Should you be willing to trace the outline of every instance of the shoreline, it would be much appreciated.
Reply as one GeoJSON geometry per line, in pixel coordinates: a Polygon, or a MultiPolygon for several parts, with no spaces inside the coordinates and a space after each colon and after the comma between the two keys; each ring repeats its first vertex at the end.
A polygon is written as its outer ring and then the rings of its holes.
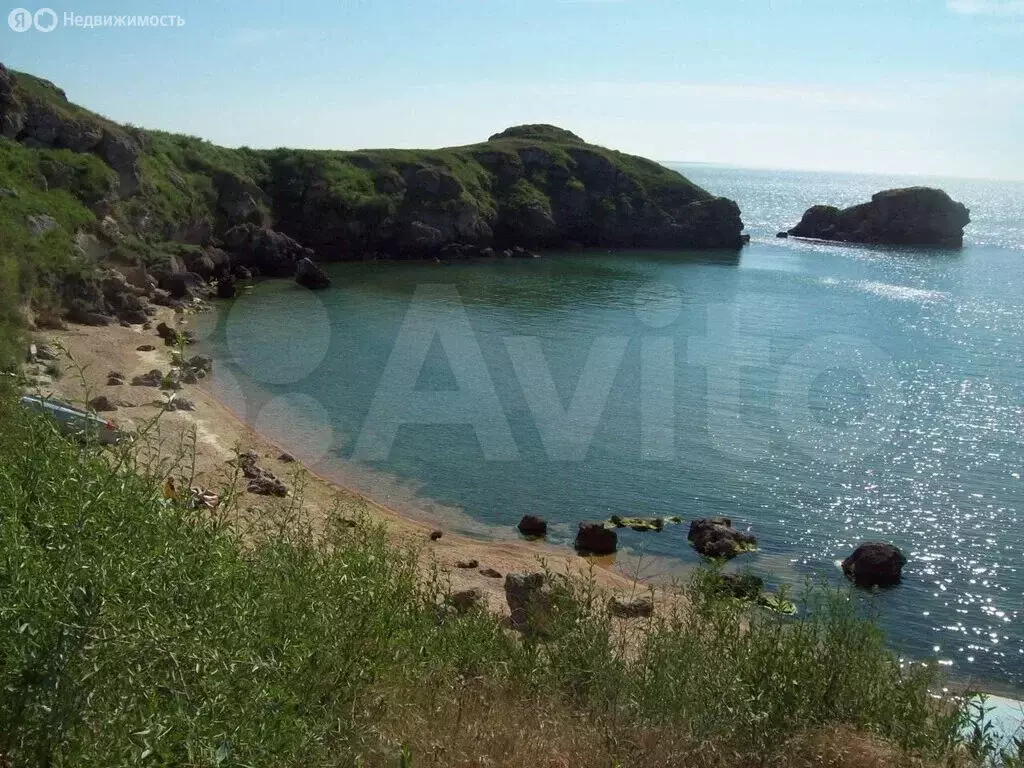
{"type": "MultiPolygon", "coordinates": [[[[332,513],[350,519],[365,515],[372,523],[384,525],[393,547],[419,547],[421,571],[428,578],[435,567],[449,583],[452,592],[477,588],[491,613],[508,616],[502,578],[485,577],[479,570],[491,568],[501,573],[548,570],[593,579],[596,586],[608,595],[631,597],[654,593],[655,605],[680,604],[684,599],[670,580],[638,573],[641,559],[648,569],[656,558],[623,550],[608,557],[582,557],[569,547],[522,539],[513,526],[505,537],[498,526],[475,523],[495,535],[487,539],[446,530],[442,519],[416,515],[374,499],[371,494],[333,479],[329,472],[296,456],[294,462],[281,462],[278,457],[289,448],[273,436],[261,433],[213,392],[215,375],[183,388],[180,394],[195,403],[196,411],[165,412],[160,416],[159,455],[165,460],[175,454],[189,430],[195,428],[195,484],[218,493],[230,484],[236,450],[257,452],[260,466],[273,472],[290,487],[287,499],[259,496],[238,488],[237,508],[243,517],[275,507],[283,509],[295,501],[295,486],[301,482],[301,519],[317,532],[332,513]],[[478,560],[477,568],[458,568],[457,561],[478,560]],[[429,535],[436,530],[442,531],[442,537],[434,542],[429,535]]],[[[161,409],[151,403],[165,394],[157,388],[105,384],[107,369],[123,371],[127,381],[154,368],[169,369],[172,347],[166,347],[154,331],[116,325],[98,327],[71,325],[66,330],[34,332],[38,340],[55,341],[65,346],[76,364],[83,368],[84,384],[72,369],[40,391],[79,404],[100,393],[115,402],[132,402],[107,415],[119,425],[130,428],[159,416],[161,409]],[[138,345],[153,344],[153,351],[138,351],[138,345]]],[[[981,685],[985,693],[1015,702],[1024,702],[1024,693],[988,680],[981,685]]],[[[178,314],[164,308],[153,319],[154,325],[162,321],[174,327],[190,328],[195,313],[178,314]]],[[[974,690],[970,680],[946,675],[948,689],[974,690]]],[[[62,368],[74,368],[62,352],[58,362],[62,368]]]]}
{"type": "MultiPolygon", "coordinates": [[[[118,410],[101,414],[129,431],[159,416],[154,443],[144,449],[165,461],[180,453],[194,428],[194,477],[191,484],[219,493],[230,486],[234,472],[231,462],[239,451],[255,451],[260,465],[288,484],[287,498],[255,495],[239,487],[236,500],[240,514],[259,514],[272,507],[283,509],[296,501],[297,489],[301,491],[301,520],[319,532],[333,513],[349,519],[365,515],[371,522],[385,525],[389,541],[396,547],[418,546],[423,575],[427,577],[435,567],[450,583],[452,592],[479,588],[490,611],[507,615],[503,578],[505,573],[544,570],[591,578],[607,594],[629,597],[655,592],[656,602],[679,600],[678,595],[669,585],[654,583],[626,570],[637,565],[626,552],[603,558],[586,558],[557,545],[522,539],[517,533],[485,539],[445,530],[445,520],[422,519],[374,499],[370,494],[337,481],[320,465],[304,463],[298,451],[293,462],[280,461],[280,455],[290,449],[273,436],[260,433],[214,393],[213,376],[183,387],[177,395],[194,402],[195,411],[165,411],[157,404],[166,394],[156,387],[106,384],[109,371],[121,372],[126,382],[155,368],[168,371],[174,347],[167,347],[154,331],[134,327],[69,325],[65,330],[33,332],[33,338],[65,347],[57,362],[64,374],[38,391],[80,405],[99,394],[108,397],[118,410]],[[456,567],[457,561],[479,561],[474,568],[456,567]],[[502,578],[484,576],[480,570],[495,569],[502,578]],[[432,531],[442,531],[440,539],[431,540],[432,531]],[[152,345],[155,350],[139,351],[141,345],[152,345]]],[[[154,326],[162,321],[173,327],[190,328],[196,313],[161,310],[152,320],[154,326]]]]}

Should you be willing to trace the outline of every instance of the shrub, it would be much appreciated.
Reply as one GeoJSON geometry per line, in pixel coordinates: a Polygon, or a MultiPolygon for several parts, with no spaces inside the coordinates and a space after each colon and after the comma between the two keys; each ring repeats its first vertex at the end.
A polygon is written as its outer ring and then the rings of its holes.
{"type": "Polygon", "coordinates": [[[694,579],[687,609],[631,625],[616,624],[591,582],[565,581],[573,610],[558,611],[555,625],[543,641],[515,636],[486,611],[454,616],[439,610],[446,590],[440,577],[424,579],[414,551],[392,549],[383,530],[364,522],[355,528],[340,525],[317,537],[297,524],[267,524],[242,534],[221,514],[199,513],[160,498],[161,476],[135,464],[129,447],[113,457],[99,447],[74,445],[59,437],[47,421],[22,413],[7,397],[0,400],[0,677],[0,754],[16,765],[222,764],[327,766],[354,762],[391,765],[403,748],[420,764],[452,765],[479,755],[503,755],[513,766],[528,755],[561,755],[573,763],[743,765],[785,754],[800,733],[815,738],[837,727],[881,742],[898,755],[937,761],[954,753],[958,712],[940,710],[928,694],[934,671],[920,665],[901,670],[878,631],[843,593],[811,592],[796,620],[769,613],[748,614],[732,600],[721,600],[706,574],[694,579]],[[522,724],[542,721],[549,728],[510,744],[522,724]]]}

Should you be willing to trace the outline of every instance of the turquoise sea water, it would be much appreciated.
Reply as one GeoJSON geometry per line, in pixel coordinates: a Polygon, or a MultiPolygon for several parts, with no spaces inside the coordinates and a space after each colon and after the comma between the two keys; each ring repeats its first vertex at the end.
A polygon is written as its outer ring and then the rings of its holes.
{"type": "MultiPolygon", "coordinates": [[[[1024,184],[747,170],[705,166],[679,166],[695,182],[738,201],[753,241],[739,254],[638,252],[545,254],[543,259],[470,264],[341,264],[330,267],[334,289],[314,295],[285,282],[262,283],[219,311],[206,339],[219,361],[215,385],[229,405],[318,468],[391,504],[477,535],[508,535],[523,513],[539,514],[553,522],[551,541],[568,547],[577,521],[618,515],[728,516],[760,537],[761,551],[738,558],[773,584],[842,579],[837,563],[863,539],[882,539],[900,545],[910,558],[900,587],[867,595],[897,648],[912,658],[939,658],[955,677],[1018,693],[1024,686],[1024,184]],[[776,239],[812,203],[850,204],[880,189],[913,183],[940,185],[973,211],[964,250],[953,252],[841,246],[776,239]],[[441,421],[397,426],[398,420],[441,421]]],[[[656,535],[621,531],[619,566],[667,579],[697,562],[680,525],[656,535]]]]}

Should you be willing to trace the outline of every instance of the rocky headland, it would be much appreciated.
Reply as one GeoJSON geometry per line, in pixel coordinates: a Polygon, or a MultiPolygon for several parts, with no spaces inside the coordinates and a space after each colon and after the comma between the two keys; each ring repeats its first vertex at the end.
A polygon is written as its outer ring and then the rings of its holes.
{"type": "Polygon", "coordinates": [[[737,203],[708,193],[676,172],[651,161],[589,144],[573,133],[550,125],[523,125],[505,130],[478,144],[443,149],[339,151],[226,149],[194,137],[121,125],[72,103],[56,84],[0,66],[0,222],[5,233],[0,252],[14,260],[23,279],[54,299],[53,313],[79,322],[144,321],[148,303],[172,305],[215,287],[217,296],[233,296],[235,282],[256,276],[295,277],[310,289],[327,286],[326,276],[315,269],[315,262],[372,259],[515,257],[543,248],[620,247],[737,249],[745,242],[737,203]],[[96,272],[98,266],[115,267],[128,287],[109,272],[96,272]]]}
{"type": "Polygon", "coordinates": [[[963,241],[963,229],[970,221],[969,210],[961,203],[953,201],[944,190],[919,186],[906,188],[885,190],[872,195],[871,201],[842,209],[828,205],[815,205],[808,209],[795,227],[778,235],[855,243],[944,247],[960,248],[963,241]]]}

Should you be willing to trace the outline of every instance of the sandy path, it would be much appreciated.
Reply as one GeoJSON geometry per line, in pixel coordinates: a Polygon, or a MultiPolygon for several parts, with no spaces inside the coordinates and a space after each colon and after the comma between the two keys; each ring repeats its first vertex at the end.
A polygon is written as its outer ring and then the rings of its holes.
{"type": "MultiPolygon", "coordinates": [[[[541,560],[555,573],[592,574],[601,589],[624,596],[646,594],[649,587],[638,579],[638,563],[630,557],[586,559],[565,548],[524,540],[513,530],[494,529],[494,540],[481,540],[443,531],[443,523],[411,519],[358,493],[318,476],[299,462],[280,461],[281,449],[244,423],[214,397],[206,380],[195,386],[186,385],[180,394],[195,403],[196,411],[164,412],[149,444],[165,461],[181,454],[184,439],[194,430],[194,484],[217,492],[231,484],[235,468],[229,463],[240,449],[257,453],[260,466],[271,471],[294,489],[298,480],[302,490],[302,516],[317,530],[332,512],[349,518],[364,514],[386,525],[390,539],[397,545],[413,544],[421,547],[424,570],[436,565],[455,590],[479,588],[493,611],[506,611],[502,579],[481,575],[480,569],[493,569],[501,573],[539,570],[541,560]],[[455,567],[457,561],[478,560],[478,567],[470,569],[455,567]],[[432,542],[430,532],[441,528],[443,536],[432,542]]],[[[68,330],[35,334],[37,341],[61,345],[67,352],[58,361],[64,375],[39,391],[78,404],[103,394],[119,407],[115,413],[103,414],[125,429],[139,428],[159,416],[163,393],[155,388],[129,385],[107,386],[108,371],[121,372],[129,383],[133,376],[155,369],[169,370],[172,349],[165,346],[154,330],[114,326],[102,327],[71,326],[68,330]],[[154,351],[139,351],[141,345],[154,345],[154,351]]],[[[242,486],[238,504],[243,513],[253,507],[263,510],[294,504],[293,492],[284,500],[248,493],[242,486]]],[[[165,310],[154,320],[187,329],[192,316],[165,310]]],[[[658,587],[659,601],[676,590],[658,587]]],[[[175,474],[187,477],[186,467],[180,465],[175,474]]]]}

